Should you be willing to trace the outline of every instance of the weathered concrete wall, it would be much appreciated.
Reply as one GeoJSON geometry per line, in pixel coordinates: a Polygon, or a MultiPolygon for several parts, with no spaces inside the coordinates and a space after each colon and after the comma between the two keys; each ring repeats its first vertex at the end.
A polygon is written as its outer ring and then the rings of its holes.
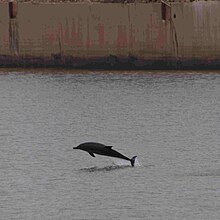
{"type": "Polygon", "coordinates": [[[166,27],[167,24],[162,22],[161,17],[161,4],[101,4],[97,3],[91,4],[84,4],[80,3],[72,4],[63,4],[57,4],[53,5],[47,4],[34,5],[30,4],[20,4],[18,17],[20,45],[20,55],[25,55],[31,53],[42,56],[51,55],[51,53],[62,53],[63,55],[84,56],[103,56],[113,54],[120,56],[126,56],[129,54],[154,57],[170,55],[169,31],[166,27]]]}
{"type": "Polygon", "coordinates": [[[220,58],[220,1],[199,1],[198,2],[186,3],[174,3],[172,6],[172,14],[173,28],[176,33],[177,42],[178,46],[178,57],[191,59],[192,58],[205,58],[209,59],[220,58]]]}
{"type": "Polygon", "coordinates": [[[0,55],[5,55],[5,54],[9,55],[10,54],[9,41],[9,19],[8,4],[6,3],[0,3],[0,55]]]}
{"type": "Polygon", "coordinates": [[[0,3],[0,65],[12,64],[19,65],[43,65],[50,66],[56,65],[73,67],[104,64],[121,67],[166,68],[174,68],[178,66],[185,66],[189,67],[193,65],[204,66],[208,64],[215,67],[220,66],[220,1],[200,1],[198,2],[178,2],[171,3],[171,9],[167,6],[164,12],[162,8],[162,3],[132,3],[128,4],[112,3],[70,3],[48,4],[19,3],[17,17],[13,19],[9,19],[8,10],[8,4],[0,3]]]}

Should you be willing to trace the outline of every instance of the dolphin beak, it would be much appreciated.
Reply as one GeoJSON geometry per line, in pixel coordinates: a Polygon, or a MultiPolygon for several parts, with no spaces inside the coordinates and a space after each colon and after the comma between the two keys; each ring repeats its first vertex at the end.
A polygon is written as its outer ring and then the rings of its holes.
{"type": "Polygon", "coordinates": [[[73,147],[73,149],[78,149],[78,147],[73,147]]]}

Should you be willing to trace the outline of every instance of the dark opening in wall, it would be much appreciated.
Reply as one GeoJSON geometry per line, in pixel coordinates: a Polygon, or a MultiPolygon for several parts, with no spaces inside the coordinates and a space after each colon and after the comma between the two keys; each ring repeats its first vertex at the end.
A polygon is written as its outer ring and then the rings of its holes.
{"type": "Polygon", "coordinates": [[[11,0],[10,0],[8,4],[9,8],[9,18],[11,19],[16,18],[17,14],[17,1],[11,0]]]}
{"type": "Polygon", "coordinates": [[[162,20],[166,20],[166,5],[162,2],[161,8],[162,16],[162,20]]]}
{"type": "Polygon", "coordinates": [[[170,5],[167,5],[169,4],[163,1],[161,1],[161,10],[162,20],[166,21],[171,19],[171,9],[170,5]]]}

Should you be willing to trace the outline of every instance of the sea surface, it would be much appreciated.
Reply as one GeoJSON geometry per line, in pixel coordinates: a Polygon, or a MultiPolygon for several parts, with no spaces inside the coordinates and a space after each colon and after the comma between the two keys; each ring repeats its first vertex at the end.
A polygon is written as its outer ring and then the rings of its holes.
{"type": "Polygon", "coordinates": [[[1,69],[0,74],[0,220],[14,219],[21,220],[43,219],[80,220],[146,220],[220,220],[220,72],[216,71],[205,72],[145,71],[136,72],[124,71],[118,72],[114,71],[50,70],[43,70],[1,69]],[[130,158],[137,154],[136,167],[131,167],[129,162],[101,156],[92,157],[86,152],[72,149],[82,143],[88,141],[94,141],[113,146],[114,149],[130,158]]]}

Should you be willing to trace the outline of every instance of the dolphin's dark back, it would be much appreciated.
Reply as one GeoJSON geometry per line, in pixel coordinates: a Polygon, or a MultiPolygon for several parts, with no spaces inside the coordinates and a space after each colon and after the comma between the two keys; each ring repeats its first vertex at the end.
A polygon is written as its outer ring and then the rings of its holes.
{"type": "Polygon", "coordinates": [[[106,145],[100,143],[94,142],[88,142],[78,145],[84,147],[88,147],[101,148],[106,147],[106,145]]]}
{"type": "Polygon", "coordinates": [[[77,147],[77,149],[86,150],[84,151],[95,150],[101,150],[105,148],[106,146],[104,144],[93,142],[88,142],[81,144],[77,147]]]}

